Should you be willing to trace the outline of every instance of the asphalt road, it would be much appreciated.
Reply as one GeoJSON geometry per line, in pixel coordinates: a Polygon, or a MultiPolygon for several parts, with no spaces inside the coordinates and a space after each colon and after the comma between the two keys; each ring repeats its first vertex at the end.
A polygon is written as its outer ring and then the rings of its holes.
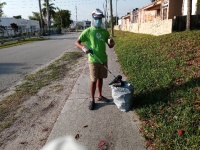
{"type": "Polygon", "coordinates": [[[40,41],[26,44],[12,47],[8,48],[0,49],[0,95],[6,92],[9,88],[13,86],[18,82],[22,80],[25,76],[26,75],[31,73],[48,64],[53,60],[61,56],[64,52],[77,51],[78,51],[74,44],[80,33],[68,33],[64,35],[49,36],[50,40],[40,41]]]}

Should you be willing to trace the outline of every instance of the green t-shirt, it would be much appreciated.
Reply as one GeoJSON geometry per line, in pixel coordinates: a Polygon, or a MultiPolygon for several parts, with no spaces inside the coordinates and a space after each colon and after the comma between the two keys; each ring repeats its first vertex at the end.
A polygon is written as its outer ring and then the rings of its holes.
{"type": "MultiPolygon", "coordinates": [[[[110,36],[108,31],[105,29],[98,28],[92,27],[88,27],[90,28],[85,29],[81,34],[78,39],[82,42],[85,42],[87,48],[93,50],[93,53],[103,62],[107,62],[106,45],[107,42],[110,36]]],[[[94,57],[89,54],[88,53],[88,58],[89,62],[98,63],[100,62],[94,58],[94,57]]]]}

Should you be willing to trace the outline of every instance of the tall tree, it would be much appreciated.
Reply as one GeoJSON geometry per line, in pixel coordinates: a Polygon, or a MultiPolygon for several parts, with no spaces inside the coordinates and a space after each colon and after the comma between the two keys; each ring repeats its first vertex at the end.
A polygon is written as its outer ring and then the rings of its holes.
{"type": "Polygon", "coordinates": [[[191,14],[191,3],[192,1],[191,0],[187,0],[187,17],[186,30],[190,30],[190,26],[191,14]]]}
{"type": "MultiPolygon", "coordinates": [[[[40,27],[41,29],[42,27],[42,23],[40,19],[40,13],[38,12],[32,12],[33,14],[33,16],[29,16],[30,21],[31,20],[35,20],[39,21],[40,27]]],[[[43,20],[42,19],[42,21],[43,21],[43,20]]]]}
{"type": "Polygon", "coordinates": [[[2,2],[4,3],[0,3],[0,17],[2,17],[3,13],[2,7],[3,8],[5,4],[6,6],[6,2],[2,2]]]}
{"type": "MultiPolygon", "coordinates": [[[[49,5],[49,19],[51,22],[51,20],[54,16],[56,12],[55,13],[56,7],[53,6],[56,4],[52,3],[50,4],[49,5]]],[[[47,6],[46,8],[47,4],[47,0],[44,0],[44,5],[43,3],[44,8],[42,9],[42,13],[45,18],[47,19],[45,20],[48,20],[47,16],[48,18],[47,13],[47,6]]],[[[51,24],[52,23],[50,23],[50,24],[51,24]]]]}
{"type": "Polygon", "coordinates": [[[30,21],[31,20],[35,20],[40,21],[40,14],[37,12],[32,12],[33,14],[33,16],[29,16],[30,21]]]}
{"type": "Polygon", "coordinates": [[[14,30],[14,31],[15,36],[17,31],[18,33],[18,25],[14,23],[11,23],[10,25],[13,30],[14,30]]]}
{"type": "Polygon", "coordinates": [[[55,13],[54,18],[53,16],[55,26],[58,26],[59,25],[63,28],[69,27],[69,26],[72,22],[71,18],[70,20],[71,14],[69,10],[62,10],[61,8],[61,11],[58,7],[58,11],[55,13]]]}
{"type": "Polygon", "coordinates": [[[197,5],[196,3],[197,7],[196,6],[197,10],[196,8],[196,14],[197,16],[200,12],[200,0],[197,0],[197,5]]]}
{"type": "Polygon", "coordinates": [[[13,18],[17,19],[21,19],[22,18],[21,15],[16,15],[18,16],[13,16],[13,18]]]}
{"type": "Polygon", "coordinates": [[[38,0],[39,5],[39,9],[40,19],[40,27],[42,30],[42,34],[44,31],[44,26],[42,14],[41,1],[42,0],[38,0]]]}

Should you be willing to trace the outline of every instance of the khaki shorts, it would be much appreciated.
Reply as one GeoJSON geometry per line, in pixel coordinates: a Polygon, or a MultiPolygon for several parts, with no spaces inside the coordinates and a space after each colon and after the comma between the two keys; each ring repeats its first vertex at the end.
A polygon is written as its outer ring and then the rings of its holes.
{"type": "MultiPolygon", "coordinates": [[[[97,81],[97,79],[102,78],[107,78],[107,76],[108,74],[106,69],[102,64],[98,63],[93,63],[89,62],[90,77],[91,81],[97,81]]],[[[107,62],[103,64],[106,66],[107,68],[107,62]]]]}

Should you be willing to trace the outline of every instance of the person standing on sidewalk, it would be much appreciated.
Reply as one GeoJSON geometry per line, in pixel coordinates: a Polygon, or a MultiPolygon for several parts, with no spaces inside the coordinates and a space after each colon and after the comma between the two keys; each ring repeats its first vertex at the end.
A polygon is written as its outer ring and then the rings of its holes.
{"type": "Polygon", "coordinates": [[[79,37],[75,44],[78,48],[83,50],[87,55],[88,53],[88,60],[90,72],[90,77],[91,81],[90,86],[90,90],[91,96],[92,98],[90,102],[89,109],[91,110],[95,109],[95,97],[96,86],[98,90],[98,100],[104,101],[108,101],[107,100],[104,96],[103,98],[102,94],[103,78],[107,78],[107,71],[103,65],[93,56],[93,54],[96,56],[107,66],[108,58],[107,59],[106,48],[106,44],[110,47],[108,48],[113,48],[115,44],[113,39],[111,38],[109,32],[102,26],[104,26],[103,21],[102,21],[104,17],[103,12],[99,9],[97,9],[92,12],[92,23],[91,21],[92,26],[84,30],[79,37]]]}

